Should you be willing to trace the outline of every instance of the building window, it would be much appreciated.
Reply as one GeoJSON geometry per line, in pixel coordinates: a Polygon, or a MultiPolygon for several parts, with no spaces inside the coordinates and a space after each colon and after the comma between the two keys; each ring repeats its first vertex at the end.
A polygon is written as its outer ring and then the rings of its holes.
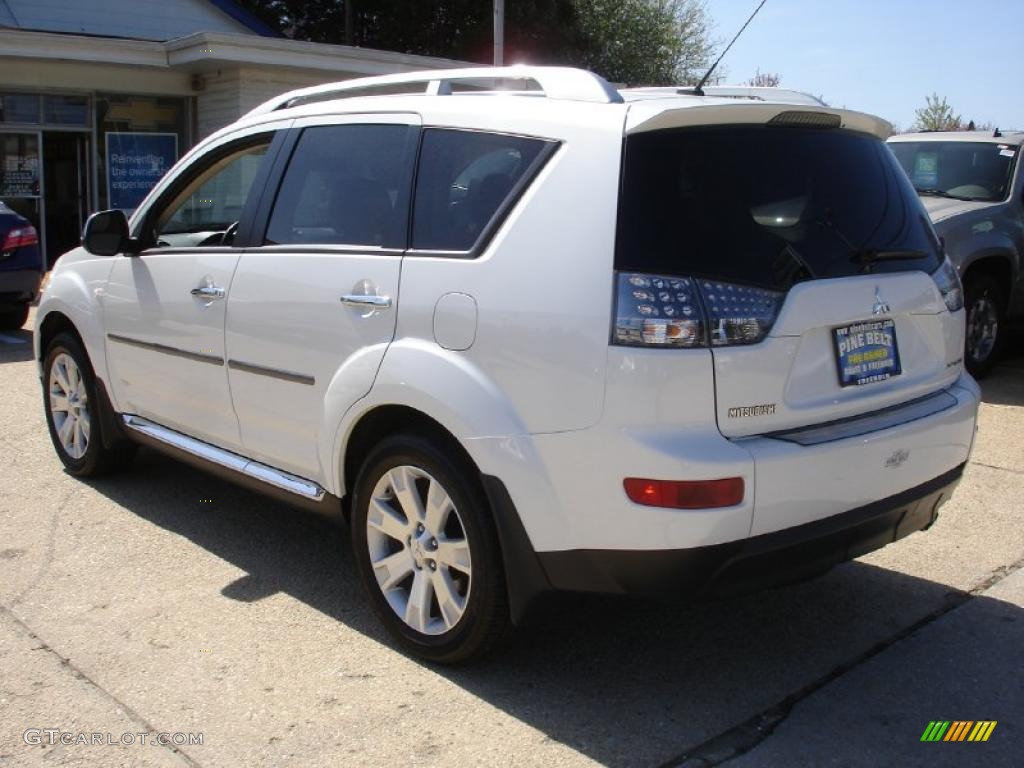
{"type": "Polygon", "coordinates": [[[25,93],[1,93],[0,98],[0,123],[20,125],[32,125],[77,127],[88,129],[90,125],[89,97],[85,95],[45,95],[25,93]]]}
{"type": "Polygon", "coordinates": [[[101,94],[95,97],[96,122],[99,141],[97,146],[100,208],[120,207],[131,211],[189,146],[188,123],[188,100],[184,98],[101,94]]]}
{"type": "Polygon", "coordinates": [[[0,123],[23,124],[38,124],[40,120],[40,96],[33,94],[5,93],[0,95],[0,123]]]}
{"type": "Polygon", "coordinates": [[[43,100],[44,123],[56,125],[89,127],[89,104],[87,96],[45,95],[43,100]]]}

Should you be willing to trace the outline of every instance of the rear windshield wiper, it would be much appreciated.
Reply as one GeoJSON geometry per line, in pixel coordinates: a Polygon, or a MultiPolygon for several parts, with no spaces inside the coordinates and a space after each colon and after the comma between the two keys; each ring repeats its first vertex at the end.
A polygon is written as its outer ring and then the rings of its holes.
{"type": "Polygon", "coordinates": [[[850,261],[861,264],[864,272],[870,272],[872,264],[879,261],[896,260],[913,260],[927,258],[927,253],[918,250],[908,249],[882,249],[858,247],[840,230],[833,224],[830,210],[826,209],[824,218],[819,220],[819,225],[835,234],[850,250],[850,261]]]}
{"type": "Polygon", "coordinates": [[[927,258],[927,254],[924,251],[908,249],[898,250],[860,249],[852,254],[851,261],[858,262],[868,270],[871,264],[881,261],[900,260],[914,260],[927,258]]]}

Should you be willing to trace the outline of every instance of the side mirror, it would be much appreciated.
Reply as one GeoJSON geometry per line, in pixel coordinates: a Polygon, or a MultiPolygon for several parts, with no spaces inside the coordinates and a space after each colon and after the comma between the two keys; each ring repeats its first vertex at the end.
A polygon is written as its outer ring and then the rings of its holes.
{"type": "Polygon", "coordinates": [[[88,219],[83,230],[82,243],[83,247],[91,254],[99,256],[111,256],[125,252],[132,254],[138,252],[137,242],[130,238],[128,221],[123,211],[115,209],[94,213],[88,219]]]}

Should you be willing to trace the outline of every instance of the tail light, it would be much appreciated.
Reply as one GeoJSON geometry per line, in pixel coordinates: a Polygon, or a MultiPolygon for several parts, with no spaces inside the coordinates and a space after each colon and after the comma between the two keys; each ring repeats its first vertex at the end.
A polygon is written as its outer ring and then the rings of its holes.
{"type": "Polygon", "coordinates": [[[618,281],[613,342],[622,345],[646,345],[680,347],[697,347],[705,345],[704,319],[697,296],[697,287],[692,279],[625,273],[618,273],[618,281]]]}
{"type": "Polygon", "coordinates": [[[627,478],[622,482],[628,498],[635,503],[647,506],[681,509],[703,509],[736,506],[743,501],[745,489],[744,480],[738,477],[700,481],[670,481],[635,478],[627,478]]]}
{"type": "Polygon", "coordinates": [[[25,226],[9,230],[0,249],[2,252],[6,253],[22,247],[39,244],[38,235],[36,229],[32,226],[25,226]]]}
{"type": "Polygon", "coordinates": [[[771,329],[785,296],[782,292],[726,282],[680,277],[618,272],[612,343],[626,346],[699,347],[751,344],[761,341],[771,329]]]}

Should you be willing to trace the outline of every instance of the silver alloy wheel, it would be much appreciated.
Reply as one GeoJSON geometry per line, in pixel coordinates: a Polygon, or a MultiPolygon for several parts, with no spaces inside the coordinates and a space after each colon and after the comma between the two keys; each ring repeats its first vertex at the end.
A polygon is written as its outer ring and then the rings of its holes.
{"type": "Polygon", "coordinates": [[[84,379],[78,366],[69,354],[61,353],[54,360],[51,366],[48,387],[50,408],[54,427],[61,445],[66,454],[76,460],[84,456],[88,448],[91,426],[91,416],[84,379]]]}
{"type": "Polygon", "coordinates": [[[973,360],[980,362],[986,361],[993,351],[998,331],[998,313],[995,303],[987,295],[981,295],[969,307],[966,325],[968,353],[973,360]]]}
{"type": "Polygon", "coordinates": [[[371,566],[380,588],[389,605],[404,623],[418,632],[429,635],[439,635],[449,631],[459,622],[466,609],[472,582],[472,565],[469,545],[461,518],[445,488],[424,470],[411,466],[398,466],[385,473],[374,487],[369,504],[366,531],[371,566]]]}

